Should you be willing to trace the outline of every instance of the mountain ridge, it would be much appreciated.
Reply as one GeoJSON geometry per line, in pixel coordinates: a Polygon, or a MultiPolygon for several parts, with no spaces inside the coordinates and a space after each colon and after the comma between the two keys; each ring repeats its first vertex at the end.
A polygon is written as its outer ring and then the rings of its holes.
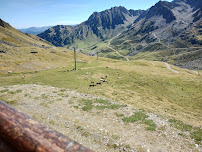
{"type": "MultiPolygon", "coordinates": [[[[160,1],[149,9],[149,10],[144,16],[142,20],[136,19],[140,21],[134,23],[134,25],[129,29],[128,28],[128,32],[135,34],[138,33],[136,34],[143,33],[141,34],[147,33],[148,35],[148,39],[152,40],[157,40],[156,36],[152,36],[154,34],[148,32],[155,32],[155,35],[156,35],[161,39],[166,39],[170,37],[172,39],[176,39],[175,36],[180,36],[181,34],[186,32],[192,28],[193,26],[192,24],[197,22],[199,19],[199,22],[201,18],[202,17],[198,18],[200,16],[198,12],[199,10],[201,13],[200,9],[196,10],[194,9],[198,7],[197,4],[199,3],[195,3],[195,7],[192,3],[192,7],[186,3],[184,3],[190,0],[177,0],[172,2],[160,1]],[[167,33],[167,37],[165,34],[166,32],[171,34],[169,36],[167,33]],[[172,30],[172,33],[168,32],[168,30],[172,30]]],[[[122,36],[123,38],[123,35],[119,35],[122,36]]]]}
{"type": "MultiPolygon", "coordinates": [[[[39,34],[38,36],[48,41],[57,46],[65,46],[70,47],[75,45],[86,53],[92,55],[99,51],[101,56],[122,59],[113,51],[116,50],[124,56],[127,56],[131,59],[139,59],[139,55],[143,54],[146,52],[156,52],[145,58],[148,59],[165,61],[173,64],[178,63],[179,58],[185,54],[192,52],[192,56],[190,59],[186,58],[183,62],[192,62],[195,57],[197,60],[197,67],[202,69],[200,60],[197,51],[201,52],[200,48],[202,45],[202,28],[201,24],[202,18],[202,9],[201,11],[202,1],[198,0],[175,0],[171,2],[160,1],[150,8],[146,10],[127,10],[124,6],[115,7],[99,12],[94,12],[88,19],[88,20],[74,27],[63,26],[63,25],[53,27],[45,32],[39,34]],[[114,49],[107,48],[107,43],[113,38],[111,45],[114,49]],[[176,51],[177,48],[185,50],[176,51]],[[197,48],[190,50],[186,48],[197,48]],[[181,52],[178,54],[171,52],[181,52]]],[[[193,68],[196,66],[192,66],[188,68],[193,68]]]]}
{"type": "Polygon", "coordinates": [[[42,32],[43,32],[53,26],[44,26],[42,27],[33,27],[25,28],[17,29],[20,31],[24,33],[33,34],[37,35],[38,34],[42,32]]]}
{"type": "Polygon", "coordinates": [[[130,11],[125,8],[125,7],[120,6],[118,7],[113,7],[107,10],[100,12],[95,12],[89,17],[87,21],[85,21],[78,25],[70,28],[66,28],[69,26],[60,26],[61,29],[55,29],[59,26],[55,26],[50,29],[49,30],[42,33],[38,34],[38,36],[47,40],[53,43],[54,45],[59,46],[71,45],[73,43],[78,40],[94,39],[94,42],[102,41],[110,38],[114,36],[118,33],[122,31],[127,26],[134,22],[134,21],[140,14],[141,10],[136,11],[130,10],[130,11]],[[51,30],[54,31],[58,31],[55,33],[51,32],[51,30]],[[55,41],[57,39],[61,40],[59,42],[55,41]],[[64,29],[68,29],[65,32],[64,29]],[[63,38],[58,38],[61,36],[63,38]]]}
{"type": "Polygon", "coordinates": [[[187,0],[176,0],[172,2],[160,1],[150,8],[147,12],[142,15],[142,19],[137,19],[131,27],[121,34],[111,42],[111,45],[119,51],[124,53],[123,50],[129,50],[126,55],[131,56],[131,59],[137,59],[146,52],[149,54],[146,58],[151,60],[159,60],[169,62],[178,65],[184,62],[187,65],[193,65],[191,66],[181,66],[186,68],[197,69],[197,68],[202,69],[201,65],[202,63],[201,55],[202,37],[202,24],[201,12],[202,12],[200,7],[202,2],[198,0],[193,1],[187,0]],[[177,52],[179,53],[172,53],[177,52]]]}
{"type": "MultiPolygon", "coordinates": [[[[149,9],[145,11],[143,10],[131,10],[133,9],[127,10],[124,6],[115,7],[99,12],[95,12],[89,17],[87,21],[85,21],[78,25],[72,28],[64,25],[58,26],[54,26],[52,30],[49,30],[42,33],[38,34],[38,36],[47,40],[57,46],[61,46],[70,45],[78,41],[85,41],[90,39],[94,39],[94,43],[112,38],[114,36],[127,30],[127,28],[127,27],[132,25],[132,23],[136,26],[138,22],[142,22],[141,27],[142,31],[139,31],[139,33],[143,33],[157,30],[157,29],[161,28],[165,25],[169,25],[172,22],[176,20],[176,25],[172,25],[176,29],[182,30],[188,26],[184,24],[181,29],[176,26],[180,26],[179,27],[183,24],[178,24],[177,22],[186,22],[186,24],[191,24],[189,23],[200,21],[201,17],[201,2],[198,0],[190,1],[192,0],[175,0],[171,2],[164,1],[160,1],[153,6],[149,9]],[[182,15],[185,19],[178,16],[182,15]],[[193,19],[186,20],[188,17],[193,19]],[[183,10],[175,10],[177,9],[181,9],[183,10]],[[184,14],[180,12],[180,11],[184,12],[184,14]],[[192,16],[189,15],[192,14],[192,16]]],[[[165,37],[165,39],[168,37],[172,37],[177,34],[179,36],[180,31],[173,30],[173,34],[169,36],[165,37]]],[[[128,29],[132,31],[134,27],[128,29]]]]}

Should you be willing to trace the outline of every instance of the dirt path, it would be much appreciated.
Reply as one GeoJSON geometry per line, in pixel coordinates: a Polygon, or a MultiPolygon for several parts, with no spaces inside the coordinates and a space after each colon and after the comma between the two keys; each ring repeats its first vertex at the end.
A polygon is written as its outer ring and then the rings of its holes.
{"type": "Polygon", "coordinates": [[[114,51],[120,56],[124,58],[128,61],[129,61],[128,57],[122,55],[116,50],[112,47],[111,46],[111,41],[119,36],[121,33],[120,33],[108,41],[107,46],[109,48],[114,51]]]}
{"type": "Polygon", "coordinates": [[[123,151],[132,152],[143,151],[155,152],[162,151],[166,152],[187,151],[201,151],[202,149],[199,145],[196,145],[194,141],[190,137],[189,133],[178,130],[172,127],[167,118],[163,118],[153,113],[147,113],[128,106],[122,105],[116,102],[91,95],[76,92],[69,89],[65,89],[41,85],[27,84],[25,85],[20,85],[0,87],[0,97],[20,111],[25,113],[34,118],[54,129],[66,135],[74,140],[91,149],[98,152],[116,152],[123,151]],[[139,121],[127,123],[123,121],[136,113],[145,117],[143,121],[139,120],[139,121]],[[155,130],[152,131],[152,126],[155,126],[155,130]]]}
{"type": "Polygon", "coordinates": [[[179,72],[171,68],[169,64],[168,63],[164,63],[167,67],[170,71],[171,70],[176,73],[180,73],[179,72]]]}
{"type": "Polygon", "coordinates": [[[157,40],[158,38],[158,42],[161,43],[160,38],[157,37],[155,33],[152,33],[157,40]]]}

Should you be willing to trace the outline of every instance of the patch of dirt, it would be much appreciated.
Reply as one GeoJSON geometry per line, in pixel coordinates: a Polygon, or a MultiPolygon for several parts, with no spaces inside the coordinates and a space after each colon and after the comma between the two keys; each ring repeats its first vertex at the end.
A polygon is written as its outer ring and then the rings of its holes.
{"type": "Polygon", "coordinates": [[[7,101],[7,102],[12,101],[14,107],[19,111],[25,113],[52,128],[64,134],[72,139],[93,150],[101,152],[108,151],[106,152],[123,151],[144,151],[148,152],[167,151],[202,151],[202,148],[191,139],[189,133],[184,132],[182,136],[180,131],[172,127],[167,119],[159,116],[153,113],[148,113],[141,111],[148,116],[145,120],[152,120],[156,125],[155,131],[146,130],[147,126],[139,121],[132,123],[125,123],[122,118],[132,116],[136,112],[140,111],[125,105],[121,105],[115,101],[113,101],[87,94],[79,93],[71,90],[41,85],[28,84],[24,85],[20,85],[0,87],[0,97],[7,101]]]}

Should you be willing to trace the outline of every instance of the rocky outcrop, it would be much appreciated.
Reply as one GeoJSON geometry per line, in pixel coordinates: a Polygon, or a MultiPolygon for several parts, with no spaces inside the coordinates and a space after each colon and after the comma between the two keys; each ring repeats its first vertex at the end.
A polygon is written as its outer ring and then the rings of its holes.
{"type": "Polygon", "coordinates": [[[153,17],[156,16],[163,16],[163,17],[166,21],[166,23],[169,23],[173,21],[174,20],[176,20],[176,16],[175,18],[174,14],[171,9],[173,6],[169,4],[171,3],[164,1],[160,1],[157,3],[153,6],[152,6],[146,16],[147,21],[148,20],[153,17]]]}
{"type": "Polygon", "coordinates": [[[0,26],[5,27],[4,23],[0,18],[0,26]]]}
{"type": "Polygon", "coordinates": [[[67,43],[71,43],[72,41],[68,38],[70,37],[67,37],[70,33],[72,27],[70,26],[59,25],[52,27],[45,31],[45,32],[38,34],[38,36],[50,42],[56,46],[62,46],[67,43]]]}

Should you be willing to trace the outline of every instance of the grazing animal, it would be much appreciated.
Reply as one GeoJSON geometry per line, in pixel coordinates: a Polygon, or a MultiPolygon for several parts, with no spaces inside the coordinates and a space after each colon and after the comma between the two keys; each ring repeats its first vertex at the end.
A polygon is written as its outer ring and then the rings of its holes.
{"type": "Polygon", "coordinates": [[[8,71],[8,74],[12,74],[12,71],[8,71]]]}
{"type": "Polygon", "coordinates": [[[94,84],[93,80],[92,82],[91,80],[91,84],[94,84]]]}
{"type": "Polygon", "coordinates": [[[98,85],[102,85],[101,81],[100,83],[95,83],[98,85]]]}
{"type": "Polygon", "coordinates": [[[23,79],[26,77],[23,75],[22,78],[23,79]]]}
{"type": "Polygon", "coordinates": [[[101,79],[106,79],[107,77],[107,75],[104,76],[106,77],[101,77],[101,79]]]}
{"type": "Polygon", "coordinates": [[[108,81],[106,80],[102,81],[108,83],[108,81]]]}
{"type": "Polygon", "coordinates": [[[70,72],[68,69],[67,72],[70,72]]]}
{"type": "Polygon", "coordinates": [[[97,85],[92,84],[90,85],[88,86],[90,87],[95,87],[97,85]]]}
{"type": "Polygon", "coordinates": [[[103,82],[104,80],[105,79],[101,79],[99,80],[103,82]]]}

